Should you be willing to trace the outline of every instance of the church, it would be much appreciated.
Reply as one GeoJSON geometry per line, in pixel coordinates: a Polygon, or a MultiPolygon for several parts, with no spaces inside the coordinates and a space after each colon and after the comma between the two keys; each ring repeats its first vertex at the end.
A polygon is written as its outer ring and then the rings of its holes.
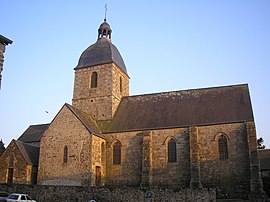
{"type": "MultiPolygon", "coordinates": [[[[138,95],[129,95],[129,77],[127,68],[121,55],[117,48],[112,42],[112,29],[105,18],[98,30],[98,40],[83,51],[75,68],[74,86],[72,104],[64,104],[50,124],[31,126],[19,139],[13,141],[0,158],[1,166],[0,181],[5,184],[8,180],[9,162],[12,147],[14,151],[24,147],[25,159],[30,158],[32,149],[27,150],[30,146],[38,149],[39,159],[30,165],[37,169],[35,173],[28,172],[25,177],[30,179],[16,182],[30,184],[34,182],[41,185],[78,186],[135,186],[142,187],[157,186],[179,188],[214,188],[232,197],[239,197],[244,198],[249,194],[260,194],[262,190],[262,182],[260,174],[260,165],[258,157],[256,131],[248,85],[245,84],[184,90],[138,95]],[[35,144],[31,144],[31,138],[35,139],[35,144]],[[38,129],[32,133],[28,131],[38,129]]],[[[12,155],[12,176],[16,176],[16,155],[12,155]]]]}

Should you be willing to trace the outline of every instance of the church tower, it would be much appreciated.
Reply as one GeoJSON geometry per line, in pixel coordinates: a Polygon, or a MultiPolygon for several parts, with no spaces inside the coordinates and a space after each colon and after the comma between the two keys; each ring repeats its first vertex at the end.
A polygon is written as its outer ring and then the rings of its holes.
{"type": "Polygon", "coordinates": [[[78,64],[75,68],[74,90],[73,95],[72,105],[91,115],[97,120],[108,120],[112,119],[123,96],[129,96],[129,77],[123,60],[117,48],[112,44],[111,39],[112,30],[111,29],[105,18],[103,23],[100,26],[98,30],[98,38],[96,42],[88,47],[81,55],[78,64]]]}

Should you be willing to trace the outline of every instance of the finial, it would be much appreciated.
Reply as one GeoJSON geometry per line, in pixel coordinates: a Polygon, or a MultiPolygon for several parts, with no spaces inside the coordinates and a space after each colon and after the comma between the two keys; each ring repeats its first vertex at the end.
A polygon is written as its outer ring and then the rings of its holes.
{"type": "Polygon", "coordinates": [[[106,23],[106,15],[108,10],[107,7],[107,2],[104,7],[105,7],[105,16],[104,20],[106,23]]]}

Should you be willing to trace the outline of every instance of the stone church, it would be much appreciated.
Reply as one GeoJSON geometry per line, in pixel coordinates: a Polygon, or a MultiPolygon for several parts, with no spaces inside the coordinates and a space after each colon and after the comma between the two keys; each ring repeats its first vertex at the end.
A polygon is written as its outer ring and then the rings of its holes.
{"type": "MultiPolygon", "coordinates": [[[[262,184],[258,157],[256,132],[249,90],[247,84],[157,93],[129,96],[129,75],[123,59],[117,48],[111,41],[112,30],[105,19],[98,29],[98,38],[96,42],[88,47],[81,55],[75,70],[74,88],[72,104],[64,104],[52,121],[37,135],[40,141],[39,157],[37,183],[41,185],[82,186],[158,186],[178,188],[214,188],[233,197],[244,197],[249,194],[260,194],[262,190],[262,184]]],[[[31,139],[31,134],[27,133],[21,139],[27,137],[31,139]]],[[[0,157],[0,161],[4,162],[4,158],[0,157]]],[[[21,144],[28,144],[22,140],[21,144]]],[[[8,176],[7,172],[1,175],[8,176]]],[[[7,179],[1,177],[2,181],[7,179]]]]}

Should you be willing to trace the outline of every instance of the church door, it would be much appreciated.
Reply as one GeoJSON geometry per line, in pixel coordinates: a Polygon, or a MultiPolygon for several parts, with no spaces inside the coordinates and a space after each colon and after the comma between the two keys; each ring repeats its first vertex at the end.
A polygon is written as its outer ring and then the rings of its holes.
{"type": "Polygon", "coordinates": [[[96,186],[100,186],[101,184],[101,167],[100,166],[96,166],[96,186]]]}
{"type": "Polygon", "coordinates": [[[7,184],[12,184],[13,182],[13,168],[8,168],[8,175],[7,184]]]}

